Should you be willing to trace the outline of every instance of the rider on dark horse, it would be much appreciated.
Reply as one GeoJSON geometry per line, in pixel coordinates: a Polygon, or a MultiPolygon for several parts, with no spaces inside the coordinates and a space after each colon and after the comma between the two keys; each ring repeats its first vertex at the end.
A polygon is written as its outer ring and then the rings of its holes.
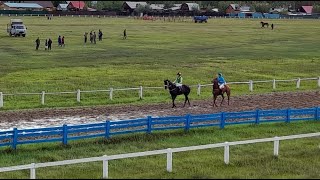
{"type": "Polygon", "coordinates": [[[183,79],[180,72],[178,72],[177,75],[176,79],[173,83],[177,86],[175,87],[178,87],[180,92],[182,92],[182,81],[183,79]]]}
{"type": "Polygon", "coordinates": [[[224,89],[225,84],[226,86],[226,82],[222,74],[223,73],[218,73],[218,79],[217,77],[219,87],[222,92],[224,89]]]}

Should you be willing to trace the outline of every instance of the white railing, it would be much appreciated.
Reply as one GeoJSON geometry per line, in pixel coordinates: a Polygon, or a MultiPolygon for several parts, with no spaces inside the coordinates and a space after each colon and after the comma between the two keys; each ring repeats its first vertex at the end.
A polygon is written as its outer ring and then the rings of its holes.
{"type": "Polygon", "coordinates": [[[4,172],[30,169],[30,179],[36,179],[36,168],[64,165],[83,163],[101,161],[103,161],[103,178],[108,178],[108,163],[110,160],[114,160],[128,158],[146,156],[163,154],[167,154],[167,158],[166,169],[168,172],[172,172],[172,164],[173,158],[172,154],[175,152],[180,152],[196,150],[208,149],[213,148],[224,147],[224,163],[229,165],[229,146],[237,145],[258,143],[265,142],[274,142],[274,146],[273,155],[277,157],[279,154],[279,141],[282,140],[297,139],[311,137],[315,137],[320,136],[320,132],[314,133],[294,135],[269,138],[259,139],[240,141],[211,144],[195,146],[184,147],[176,148],[171,148],[160,150],[148,151],[142,152],[112,155],[108,156],[106,155],[98,157],[94,157],[79,159],[59,161],[54,162],[40,163],[33,163],[26,165],[13,166],[9,167],[4,167],[0,168],[0,172],[4,172]]]}
{"type": "MultiPolygon", "coordinates": [[[[5,94],[2,92],[0,92],[0,108],[4,107],[4,96],[26,95],[40,95],[41,104],[44,105],[45,103],[45,95],[69,94],[76,94],[76,98],[77,102],[81,102],[81,93],[86,93],[105,92],[109,92],[109,99],[113,101],[113,91],[117,91],[138,90],[139,91],[138,95],[140,99],[143,99],[143,90],[146,89],[165,89],[162,87],[147,87],[139,86],[141,87],[131,88],[127,88],[117,89],[111,88],[108,90],[99,90],[81,91],[79,88],[77,91],[63,92],[47,92],[43,91],[40,93],[23,93],[5,94]]],[[[317,84],[319,88],[320,86],[320,77],[316,78],[301,78],[285,80],[280,80],[272,79],[274,80],[254,81],[250,80],[245,82],[229,82],[226,84],[248,84],[249,86],[249,91],[252,92],[254,83],[267,83],[272,82],[274,91],[276,88],[276,82],[287,82],[296,81],[296,88],[299,89],[302,80],[317,80],[317,84]]],[[[199,96],[201,93],[201,87],[212,86],[212,84],[206,84],[200,85],[202,84],[199,84],[195,85],[190,85],[190,87],[196,87],[197,89],[197,95],[199,96]]]]}

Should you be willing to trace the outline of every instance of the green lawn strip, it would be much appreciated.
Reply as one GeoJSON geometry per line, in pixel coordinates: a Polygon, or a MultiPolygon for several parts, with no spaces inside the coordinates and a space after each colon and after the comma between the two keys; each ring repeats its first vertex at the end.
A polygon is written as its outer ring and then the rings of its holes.
{"type": "MultiPolygon", "coordinates": [[[[173,173],[166,173],[166,154],[118,160],[113,160],[109,162],[109,178],[116,178],[235,178],[320,178],[319,143],[318,137],[290,140],[280,141],[279,158],[273,158],[273,142],[259,143],[243,145],[230,146],[230,165],[225,165],[223,161],[223,148],[218,148],[175,153],[173,155],[173,173]]],[[[26,164],[92,157],[163,149],[219,143],[270,137],[319,132],[320,128],[318,121],[306,121],[302,122],[282,123],[268,123],[256,125],[237,125],[227,126],[223,129],[215,127],[191,129],[188,133],[181,130],[157,131],[150,134],[140,133],[115,136],[108,139],[98,138],[83,140],[69,141],[68,147],[64,147],[59,143],[46,143],[26,145],[18,145],[17,150],[13,151],[6,147],[1,148],[0,159],[1,168],[3,167],[26,164]]],[[[95,162],[93,163],[86,163],[37,169],[37,178],[102,178],[102,162],[95,162]]],[[[0,173],[1,178],[29,178],[29,171],[16,171],[14,172],[0,173]]]]}

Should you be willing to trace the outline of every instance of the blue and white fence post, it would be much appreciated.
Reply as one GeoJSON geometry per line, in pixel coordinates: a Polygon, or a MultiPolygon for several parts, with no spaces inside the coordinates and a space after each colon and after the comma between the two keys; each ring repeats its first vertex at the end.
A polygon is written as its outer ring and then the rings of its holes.
{"type": "Polygon", "coordinates": [[[0,92],[0,108],[2,108],[4,104],[3,101],[3,94],[4,93],[0,92]]]}
{"type": "Polygon", "coordinates": [[[223,111],[221,114],[220,124],[220,128],[223,129],[225,125],[225,114],[223,111]]]}
{"type": "Polygon", "coordinates": [[[201,90],[201,86],[202,85],[198,84],[197,89],[197,95],[200,96],[201,90]]]}
{"type": "Polygon", "coordinates": [[[229,143],[227,142],[225,142],[224,149],[224,160],[225,164],[229,164],[229,143]]]}
{"type": "Polygon", "coordinates": [[[273,90],[277,89],[276,88],[276,81],[277,80],[273,79],[273,90]]]}
{"type": "Polygon", "coordinates": [[[79,88],[77,91],[77,102],[79,102],[80,104],[81,98],[81,92],[79,88]]]}
{"type": "Polygon", "coordinates": [[[185,129],[187,132],[190,128],[191,115],[189,114],[187,114],[186,117],[186,122],[185,129]]]}
{"type": "Polygon", "coordinates": [[[109,156],[105,155],[103,157],[103,179],[107,179],[108,177],[108,157],[109,156]]]}
{"type": "Polygon", "coordinates": [[[319,120],[319,114],[320,114],[319,110],[320,108],[318,107],[316,107],[315,110],[315,120],[319,120]]]}
{"type": "Polygon", "coordinates": [[[302,79],[298,78],[296,84],[296,88],[299,89],[300,88],[300,84],[301,80],[302,79]]]}
{"type": "Polygon", "coordinates": [[[152,117],[150,116],[147,117],[148,121],[147,125],[148,129],[147,127],[147,133],[150,134],[152,130],[152,117]]]}
{"type": "Polygon", "coordinates": [[[16,147],[18,143],[18,132],[17,128],[15,128],[13,129],[13,133],[12,148],[15,149],[16,149],[16,147]]]}
{"type": "Polygon", "coordinates": [[[63,139],[62,137],[63,141],[63,144],[66,145],[67,145],[68,139],[67,140],[68,136],[68,131],[67,133],[68,129],[66,128],[68,128],[66,124],[64,124],[63,127],[63,139]]]}
{"type": "Polygon", "coordinates": [[[42,91],[41,96],[41,104],[44,105],[45,103],[45,91],[42,91]]]}
{"type": "Polygon", "coordinates": [[[291,111],[289,107],[286,112],[286,121],[284,122],[290,123],[290,113],[291,111]]]}
{"type": "Polygon", "coordinates": [[[260,118],[259,114],[260,110],[258,108],[256,111],[256,116],[255,123],[258,124],[259,124],[260,118]]]}
{"type": "Polygon", "coordinates": [[[110,136],[110,128],[111,122],[107,120],[105,124],[105,138],[109,138],[110,136]]]}
{"type": "Polygon", "coordinates": [[[279,137],[275,136],[277,137],[274,137],[275,141],[274,139],[274,156],[278,157],[279,153],[279,137]]]}
{"type": "Polygon", "coordinates": [[[251,79],[249,82],[249,91],[252,92],[253,90],[253,81],[251,79]]]}
{"type": "Polygon", "coordinates": [[[144,87],[140,86],[139,91],[139,98],[140,100],[143,99],[143,88],[144,87]]]}
{"type": "Polygon", "coordinates": [[[320,87],[320,77],[318,77],[318,87],[320,87]]]}
{"type": "Polygon", "coordinates": [[[167,172],[172,172],[172,156],[173,152],[172,154],[172,150],[173,149],[169,148],[167,150],[167,172]]]}
{"type": "Polygon", "coordinates": [[[113,100],[113,88],[110,88],[110,92],[109,96],[110,100],[113,100]]]}

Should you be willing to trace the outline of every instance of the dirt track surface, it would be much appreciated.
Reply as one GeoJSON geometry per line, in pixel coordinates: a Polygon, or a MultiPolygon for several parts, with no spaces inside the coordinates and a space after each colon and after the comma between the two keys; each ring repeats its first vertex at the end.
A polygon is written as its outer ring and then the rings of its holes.
{"type": "MultiPolygon", "coordinates": [[[[0,127],[5,123],[12,123],[19,124],[20,121],[28,121],[39,120],[43,121],[54,118],[79,117],[90,118],[100,122],[109,119],[117,119],[121,120],[139,118],[145,117],[149,115],[154,117],[157,116],[182,115],[191,114],[209,114],[219,112],[242,111],[246,110],[265,109],[303,108],[320,106],[320,91],[309,91],[305,92],[274,93],[259,95],[250,95],[231,97],[229,106],[228,107],[226,100],[222,107],[212,107],[212,99],[204,100],[191,100],[191,106],[186,105],[183,109],[183,100],[176,101],[177,108],[171,108],[172,103],[165,103],[149,105],[120,105],[91,107],[75,108],[65,108],[28,110],[12,111],[6,111],[0,112],[0,127]]],[[[218,97],[217,104],[220,105],[221,97],[218,97]]],[[[91,123],[89,121],[85,123],[91,123]]],[[[80,124],[84,122],[79,122],[80,124]]]]}

